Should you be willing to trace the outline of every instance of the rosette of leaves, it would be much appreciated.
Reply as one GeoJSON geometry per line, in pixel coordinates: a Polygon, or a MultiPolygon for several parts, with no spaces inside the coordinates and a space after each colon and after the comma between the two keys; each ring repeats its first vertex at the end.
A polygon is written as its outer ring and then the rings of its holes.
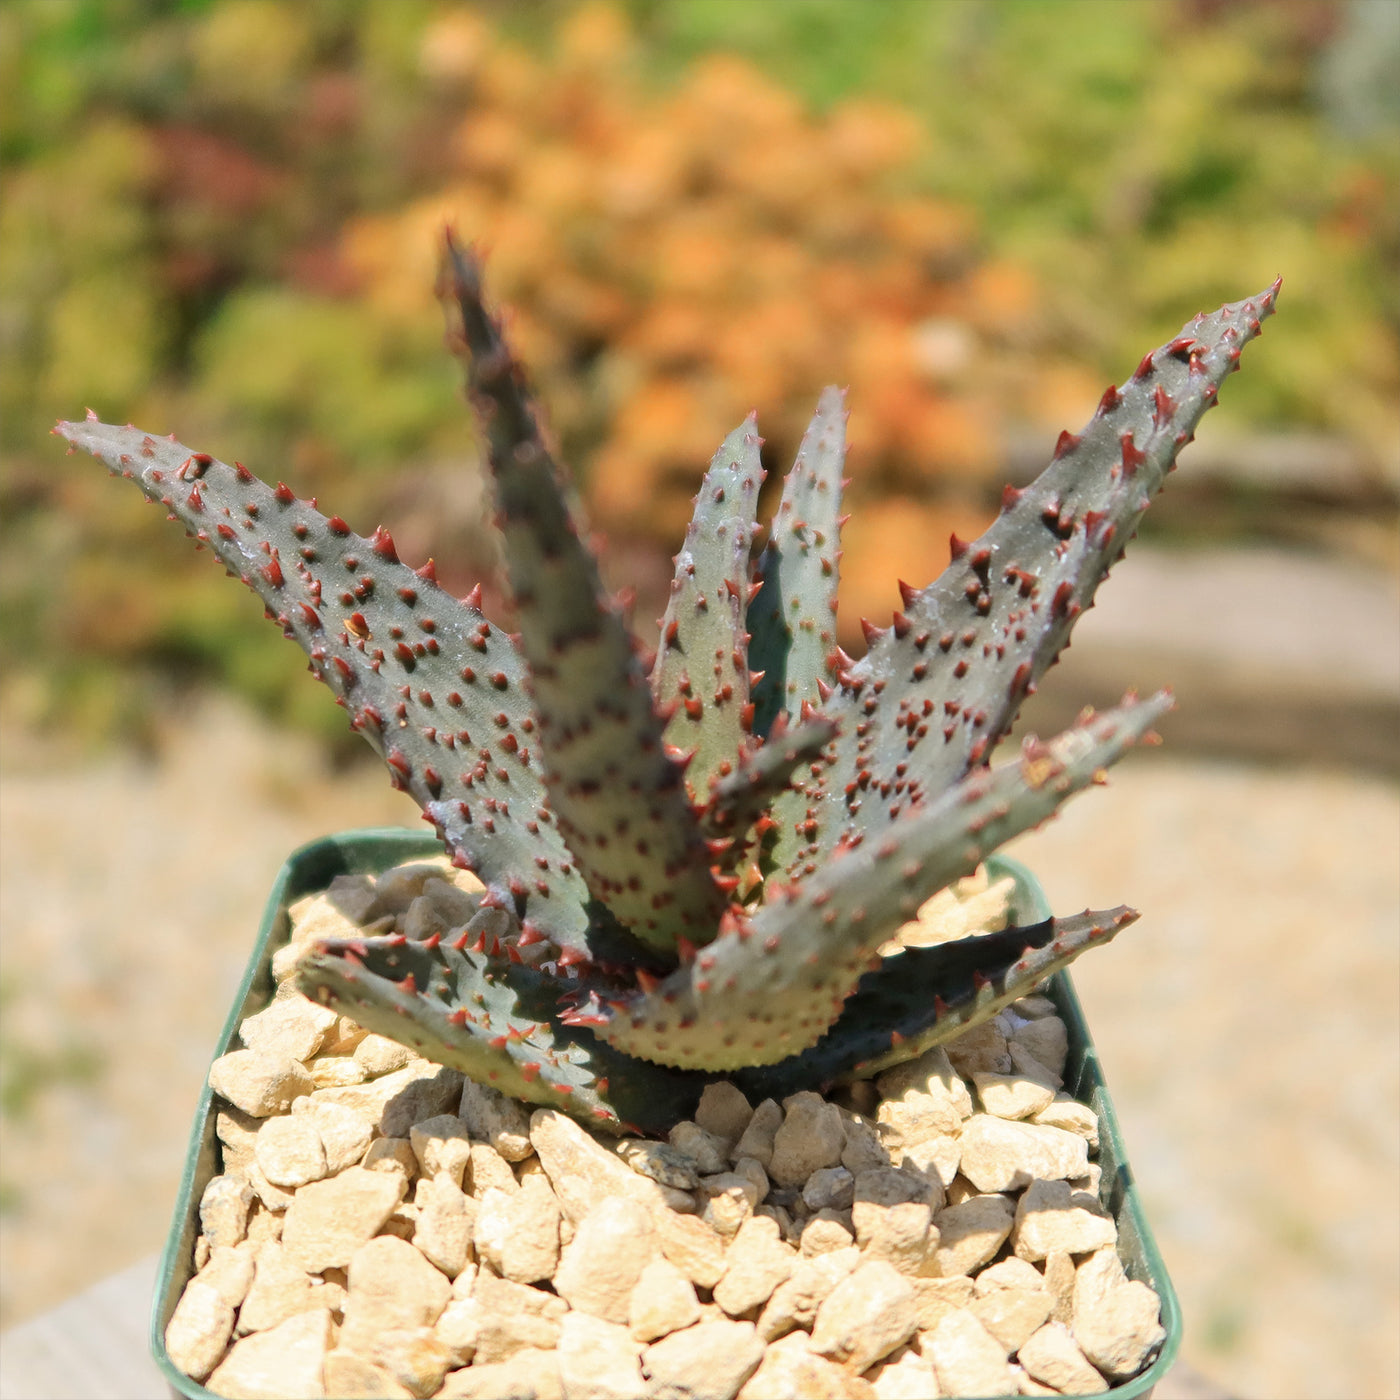
{"type": "Polygon", "coordinates": [[[386,529],[363,538],[289,489],[137,428],[71,421],[55,430],[137,484],[254,591],[436,829],[455,864],[475,872],[484,887],[463,924],[319,941],[298,965],[300,987],[364,1025],[522,1100],[559,1107],[602,1127],[661,1130],[690,1111],[707,1080],[722,1076],[763,1097],[871,1074],[974,1025],[1137,917],[1125,906],[898,952],[881,951],[924,902],[1092,783],[1170,707],[1166,692],[1094,715],[994,768],[987,758],[1058,653],[1277,296],[1278,287],[1195,319],[1106,394],[1081,434],[1062,434],[1049,467],[1025,490],[1007,489],[998,517],[977,541],[952,541],[952,563],[926,588],[900,584],[901,606],[855,661],[834,641],[846,418],[842,393],[824,391],[759,549],[760,440],[752,416],[727,436],[703,477],[652,656],[629,631],[621,604],[604,590],[578,507],[544,440],[522,371],[482,297],[479,263],[447,238],[440,289],[488,446],[517,631],[482,615],[479,590],[460,600],[437,586],[433,564],[403,564],[386,529]]]}

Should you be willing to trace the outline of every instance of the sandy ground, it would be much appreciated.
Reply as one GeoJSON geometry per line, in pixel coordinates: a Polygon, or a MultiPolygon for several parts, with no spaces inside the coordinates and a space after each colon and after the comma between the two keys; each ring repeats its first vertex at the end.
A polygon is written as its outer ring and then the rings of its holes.
{"type": "MultiPolygon", "coordinates": [[[[1076,967],[1076,979],[1105,1063],[1133,1160],[1187,1316],[1185,1358],[1242,1398],[1400,1396],[1400,1152],[1400,788],[1360,774],[1258,769],[1155,754],[1125,762],[1108,791],[1080,798],[1055,823],[1012,848],[1039,873],[1059,911],[1131,901],[1145,913],[1141,923],[1076,967]]],[[[275,870],[291,847],[334,829],[385,822],[413,826],[417,813],[370,767],[330,776],[303,742],[273,735],[229,701],[204,701],[185,713],[156,764],[117,754],[83,766],[32,737],[10,734],[0,759],[0,982],[8,1098],[31,1086],[28,1112],[6,1114],[0,1165],[0,1327],[33,1315],[160,1246],[177,1182],[191,1110],[275,870]]]]}

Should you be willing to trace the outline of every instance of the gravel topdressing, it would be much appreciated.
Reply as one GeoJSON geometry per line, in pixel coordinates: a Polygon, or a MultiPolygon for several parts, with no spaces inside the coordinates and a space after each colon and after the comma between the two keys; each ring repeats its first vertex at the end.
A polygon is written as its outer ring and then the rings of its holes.
{"type": "MultiPolygon", "coordinates": [[[[1097,1119],[1061,1090],[1068,1037],[1052,1001],[1029,995],[949,1044],[858,1085],[753,1105],[732,1085],[715,1083],[665,1143],[594,1135],[563,1113],[520,1105],[306,1000],[289,977],[307,940],[358,929],[344,915],[352,888],[295,904],[291,942],[274,956],[275,1000],[242,1025],[243,1046],[212,1066],[223,1168],[204,1190],[192,1276],[166,1331],[174,1363],[217,1394],[232,1397],[670,1397],[691,1400],[1098,1393],[1142,1370],[1163,1342],[1157,1295],[1123,1275],[1113,1221],[1098,1200],[1097,1119]]],[[[442,863],[424,862],[359,881],[365,911],[404,930],[476,882],[442,863]]],[[[933,943],[1005,925],[1010,882],[990,887],[982,875],[930,900],[899,941],[933,943]]]]}

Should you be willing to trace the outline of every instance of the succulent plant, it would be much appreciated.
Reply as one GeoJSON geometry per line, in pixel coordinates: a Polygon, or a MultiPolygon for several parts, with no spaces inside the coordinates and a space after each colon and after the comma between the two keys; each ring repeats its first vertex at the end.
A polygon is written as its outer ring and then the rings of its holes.
{"type": "Polygon", "coordinates": [[[1166,692],[1094,715],[993,769],[987,759],[1047,670],[1277,296],[1278,287],[1194,320],[1105,395],[1084,431],[1061,434],[1051,465],[1025,490],[1007,488],[996,521],[924,589],[900,583],[902,606],[854,661],[834,639],[846,427],[843,394],[825,389],[784,488],[764,549],[757,549],[761,443],[752,416],[725,438],[701,484],[651,662],[607,591],[563,474],[549,453],[520,368],[482,298],[479,264],[447,237],[440,290],[488,445],[518,633],[483,616],[479,587],[462,600],[438,587],[432,562],[409,568],[382,527],[367,539],[279,484],[133,427],[65,421],[55,431],[136,483],[255,592],[438,832],[455,865],[475,872],[485,888],[465,924],[317,942],[297,968],[302,989],[366,1025],[519,1099],[556,1106],[603,1127],[661,1130],[690,1111],[707,1080],[723,1076],[764,1097],[869,1074],[962,1032],[1137,917],[1125,907],[881,954],[922,904],[1102,775],[1171,705],[1166,692]]]}

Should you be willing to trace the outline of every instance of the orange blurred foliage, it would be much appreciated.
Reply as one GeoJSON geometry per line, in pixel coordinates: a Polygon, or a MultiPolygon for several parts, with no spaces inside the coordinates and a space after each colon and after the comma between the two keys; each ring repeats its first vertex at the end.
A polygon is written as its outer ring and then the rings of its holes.
{"type": "Polygon", "coordinates": [[[920,588],[937,576],[948,561],[950,535],[972,540],[986,529],[996,514],[995,506],[982,509],[955,501],[932,503],[908,496],[889,496],[879,500],[857,502],[842,533],[843,551],[839,597],[839,632],[843,643],[853,650],[865,648],[859,625],[861,618],[883,627],[900,604],[896,578],[920,588]]]}
{"type": "MultiPolygon", "coordinates": [[[[986,382],[1026,388],[1032,381],[1024,338],[1011,329],[1034,312],[1037,288],[1025,268],[981,260],[976,224],[967,211],[918,191],[924,129],[909,111],[871,98],[851,99],[818,116],[740,56],[704,57],[664,92],[647,87],[624,15],[604,4],[581,8],[560,26],[552,58],[543,61],[493,31],[482,17],[453,12],[428,28],[420,60],[427,76],[459,93],[463,112],[452,142],[456,176],[438,195],[401,211],[357,220],[345,233],[342,255],[378,308],[404,318],[423,316],[439,226],[446,220],[486,252],[492,292],[510,311],[512,331],[565,450],[578,464],[595,517],[611,531],[675,543],[701,469],[724,432],[756,406],[771,467],[786,466],[823,384],[848,384],[860,480],[871,493],[901,492],[893,517],[903,530],[950,493],[963,500],[995,492],[1001,441],[986,382]]],[[[857,547],[846,570],[863,568],[857,547]]]]}

